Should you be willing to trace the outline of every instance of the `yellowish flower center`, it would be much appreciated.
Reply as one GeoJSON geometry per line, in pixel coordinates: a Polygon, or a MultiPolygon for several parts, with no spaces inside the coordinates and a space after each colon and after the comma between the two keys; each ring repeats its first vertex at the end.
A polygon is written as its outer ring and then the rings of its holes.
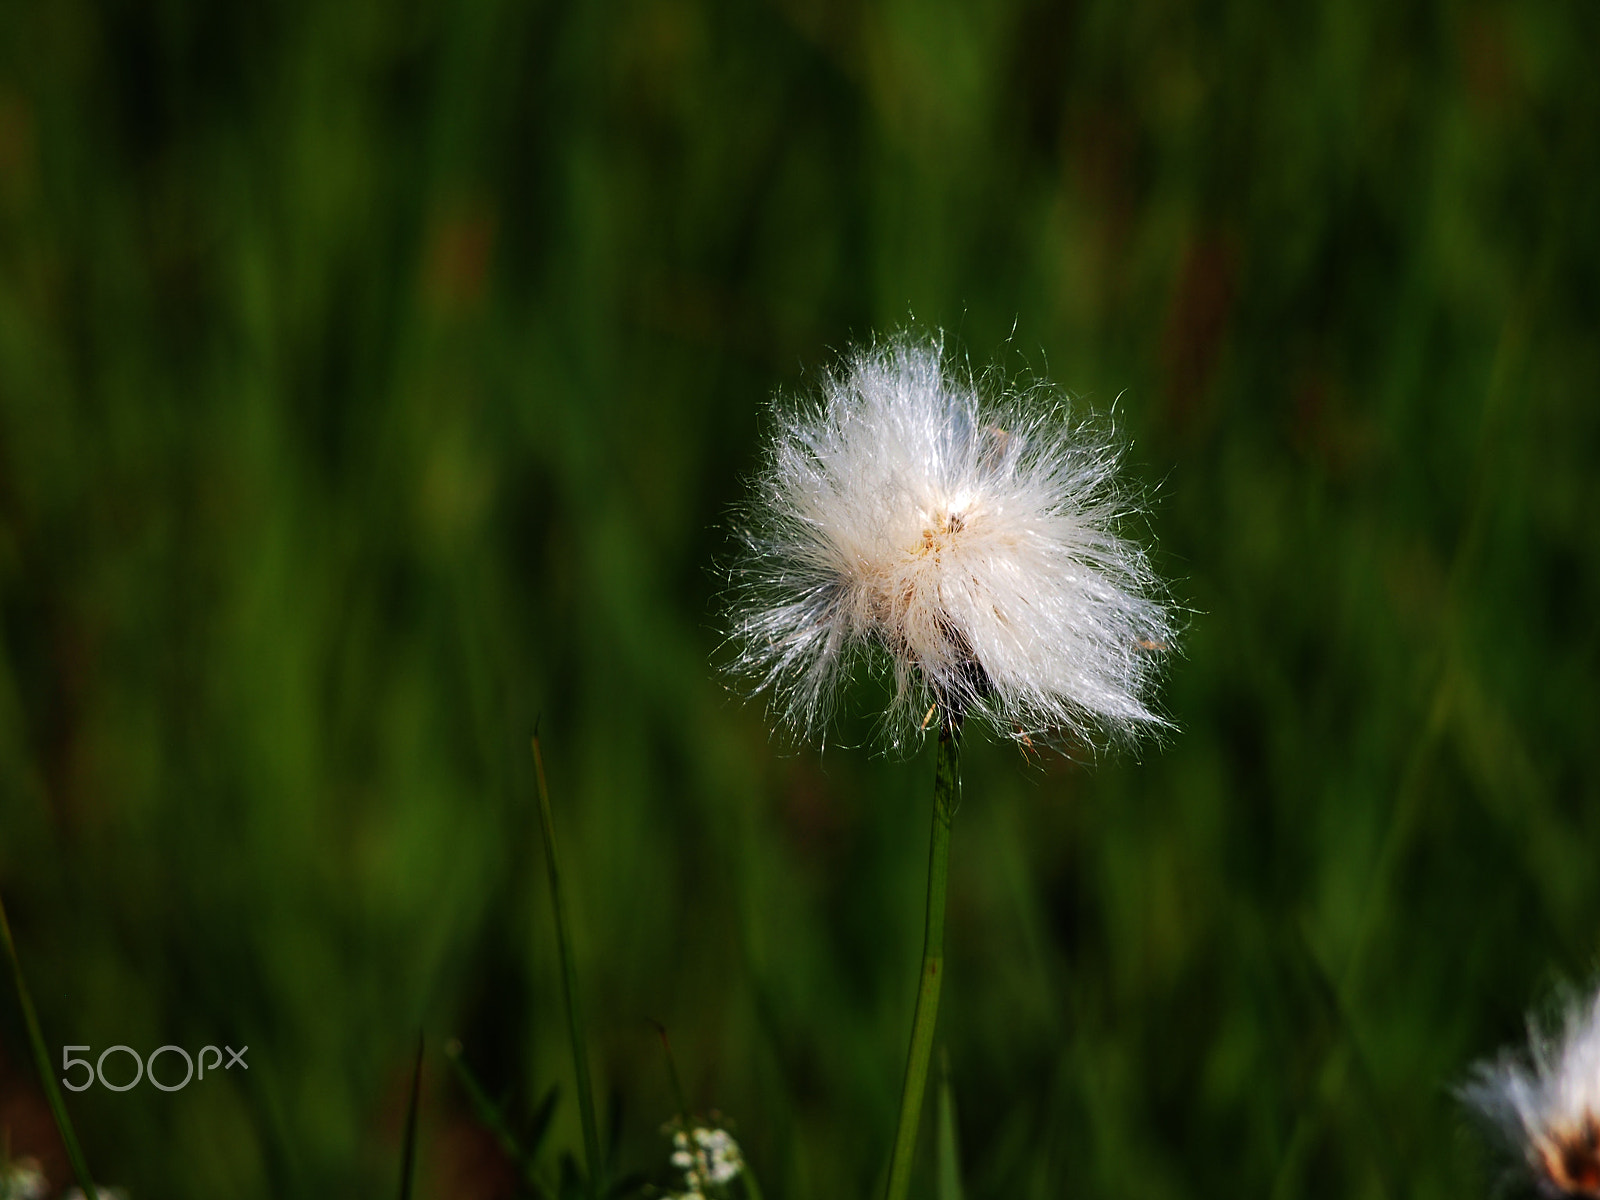
{"type": "Polygon", "coordinates": [[[966,519],[964,513],[959,511],[939,510],[923,529],[919,543],[912,553],[919,556],[936,555],[948,544],[951,537],[959,533],[965,527],[966,519]]]}

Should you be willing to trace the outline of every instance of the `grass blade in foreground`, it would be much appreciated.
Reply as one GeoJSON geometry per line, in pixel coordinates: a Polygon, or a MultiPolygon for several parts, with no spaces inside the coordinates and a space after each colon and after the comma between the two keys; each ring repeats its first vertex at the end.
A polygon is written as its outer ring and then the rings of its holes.
{"type": "Polygon", "coordinates": [[[652,1021],[662,1045],[674,1098],[685,1130],[692,1126],[692,1117],[686,1092],[682,1084],[665,1025],[656,1021],[652,1021]]]}
{"type": "Polygon", "coordinates": [[[405,1128],[399,1196],[399,1200],[410,1200],[413,1180],[424,1044],[424,1036],[419,1033],[411,1091],[405,1128]]]}
{"type": "Polygon", "coordinates": [[[98,1194],[65,1106],[20,964],[2,899],[0,899],[0,939],[13,974],[15,987],[24,1018],[31,1049],[46,1097],[75,1175],[85,1196],[94,1196],[98,1194]]]}
{"type": "Polygon", "coordinates": [[[551,891],[567,1019],[576,1077],[578,1106],[583,1129],[589,1194],[597,1198],[605,1194],[603,1168],[580,1002],[562,891],[553,820],[539,739],[536,732],[532,739],[532,749],[536,770],[539,811],[551,891]]]}
{"type": "Polygon", "coordinates": [[[960,1175],[957,1147],[953,1091],[950,1080],[948,1050],[941,1048],[941,1071],[938,1098],[937,1123],[937,1200],[965,1200],[960,1175]]]}
{"type": "Polygon", "coordinates": [[[553,1116],[558,1094],[554,1087],[540,1102],[535,1112],[533,1128],[526,1148],[512,1132],[509,1123],[500,1108],[488,1095],[463,1058],[463,1048],[459,1040],[453,1038],[445,1044],[445,1053],[470,1101],[477,1116],[495,1138],[502,1151],[514,1165],[523,1184],[540,1200],[549,1200],[554,1194],[552,1188],[539,1178],[534,1165],[533,1155],[542,1141],[553,1116]]]}
{"type": "Polygon", "coordinates": [[[948,873],[949,842],[959,774],[958,729],[946,721],[939,737],[936,764],[934,812],[930,848],[924,949],[909,1052],[886,1195],[888,1200],[904,1200],[909,1188],[911,1170],[934,1037],[943,971],[943,935],[948,873]]]}

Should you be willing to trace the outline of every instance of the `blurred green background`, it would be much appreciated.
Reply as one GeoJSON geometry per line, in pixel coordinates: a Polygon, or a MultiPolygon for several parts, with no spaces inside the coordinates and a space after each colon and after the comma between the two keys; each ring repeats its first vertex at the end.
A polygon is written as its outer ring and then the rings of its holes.
{"type": "MultiPolygon", "coordinates": [[[[1453,1197],[1487,1194],[1494,1176],[1450,1091],[1561,979],[1592,980],[1600,947],[1597,465],[1600,461],[1600,8],[1564,3],[1153,3],[745,2],[144,4],[58,0],[0,7],[0,881],[51,1046],[249,1044],[248,1066],[177,1091],[69,1096],[96,1173],[143,1197],[339,1196],[393,1188],[415,1031],[429,1034],[420,1162],[422,1195],[508,1196],[508,1170],[437,1053],[448,1034],[517,1114],[562,1085],[545,1166],[580,1146],[526,739],[540,721],[575,916],[604,1127],[617,1166],[672,1183],[661,1126],[675,1109],[652,1019],[668,1027],[692,1102],[727,1113],[771,1198],[868,1195],[887,1163],[920,944],[932,754],[901,762],[870,749],[871,681],[827,752],[786,742],[717,675],[719,559],[773,392],[796,393],[849,344],[916,321],[981,366],[1044,374],[1120,423],[1135,480],[1153,489],[1157,562],[1193,615],[1162,697],[1182,731],[1139,756],[1029,764],[1010,745],[970,736],[955,837],[944,1011],[969,1197],[1453,1197]]],[[[66,1181],[9,990],[0,1002],[0,1126],[66,1181]]]]}

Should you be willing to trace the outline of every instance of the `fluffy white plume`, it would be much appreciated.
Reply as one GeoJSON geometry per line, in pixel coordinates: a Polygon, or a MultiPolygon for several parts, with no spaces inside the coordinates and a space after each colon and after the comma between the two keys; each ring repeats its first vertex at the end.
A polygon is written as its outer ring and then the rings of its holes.
{"type": "Polygon", "coordinates": [[[805,737],[823,732],[845,679],[863,656],[892,664],[897,689],[884,728],[894,746],[915,735],[936,703],[948,721],[979,714],[1005,735],[1027,741],[1067,734],[1092,745],[1098,734],[1120,739],[1164,723],[1144,699],[1173,628],[1145,553],[1117,531],[1135,508],[1116,480],[1118,450],[1104,433],[1069,421],[1058,394],[1043,385],[985,400],[974,382],[947,369],[941,344],[906,335],[847,356],[813,401],[776,405],[776,430],[739,530],[744,551],[733,570],[732,640],[739,650],[733,668],[754,680],[784,720],[805,737]]]}
{"type": "Polygon", "coordinates": [[[1568,1002],[1559,1030],[1547,1029],[1530,1019],[1528,1053],[1506,1051],[1495,1061],[1478,1065],[1472,1081],[1460,1090],[1461,1097],[1487,1117],[1519,1153],[1540,1192],[1550,1196],[1600,1197],[1600,996],[1568,1002]]]}

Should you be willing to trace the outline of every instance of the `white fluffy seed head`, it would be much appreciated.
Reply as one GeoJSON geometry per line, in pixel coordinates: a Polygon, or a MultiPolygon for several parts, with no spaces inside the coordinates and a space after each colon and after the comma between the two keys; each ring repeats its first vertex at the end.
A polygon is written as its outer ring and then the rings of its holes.
{"type": "Polygon", "coordinates": [[[1042,384],[986,399],[972,380],[948,369],[941,344],[907,335],[847,355],[812,400],[775,406],[776,430],[738,529],[743,552],[732,568],[731,636],[735,671],[751,679],[786,724],[805,738],[824,733],[846,679],[863,657],[892,666],[896,695],[883,724],[887,741],[898,748],[919,734],[936,705],[948,723],[976,714],[1023,743],[1065,735],[1091,746],[1102,736],[1123,740],[1165,723],[1145,699],[1174,628],[1145,552],[1118,532],[1137,507],[1115,478],[1119,452],[1107,433],[1068,418],[1059,395],[1042,384]]]}
{"type": "Polygon", "coordinates": [[[1530,1018],[1528,1051],[1505,1051],[1494,1061],[1477,1065],[1471,1081],[1458,1092],[1461,1098],[1488,1119],[1515,1151],[1541,1193],[1550,1196],[1600,1197],[1600,996],[1569,999],[1560,1022],[1552,1028],[1530,1018]]]}

